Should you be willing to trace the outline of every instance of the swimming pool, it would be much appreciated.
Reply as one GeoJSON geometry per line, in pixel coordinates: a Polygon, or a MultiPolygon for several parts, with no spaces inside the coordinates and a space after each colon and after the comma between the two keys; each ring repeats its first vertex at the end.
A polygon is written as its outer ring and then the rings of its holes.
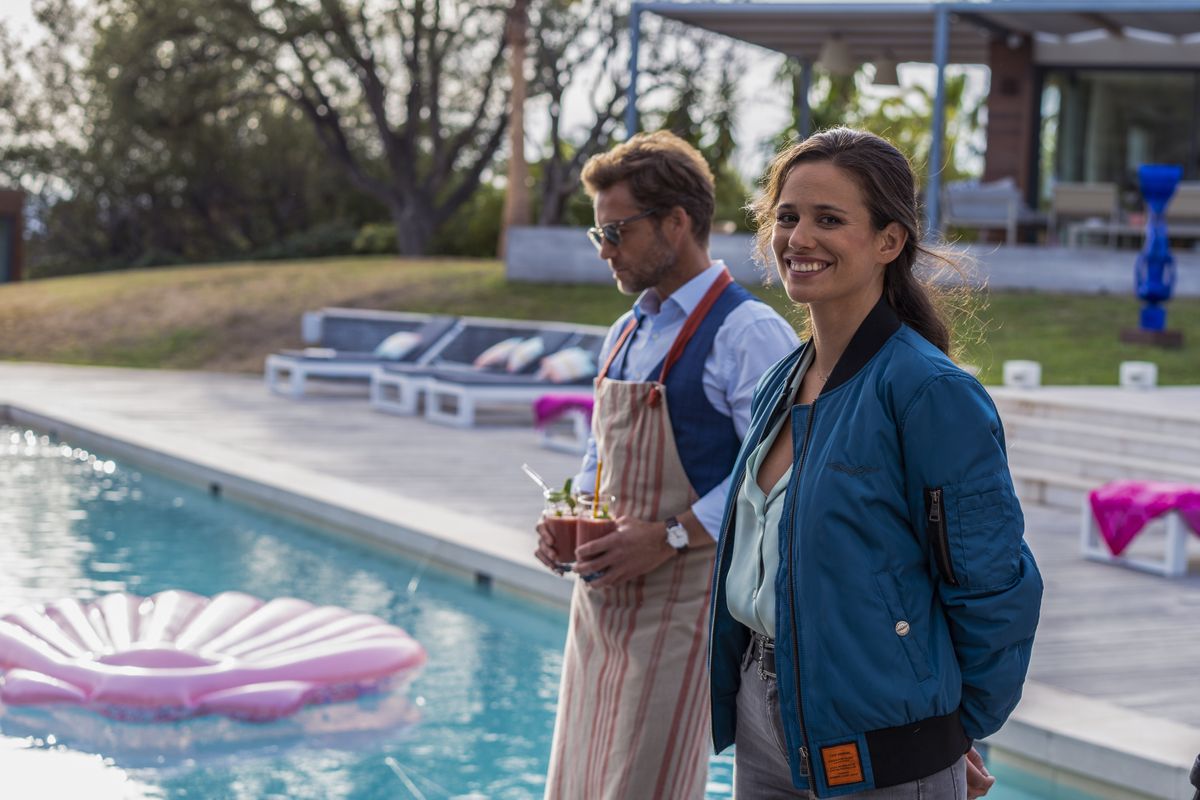
{"type": "MultiPolygon", "coordinates": [[[[417,718],[407,724],[376,726],[396,717],[393,702],[370,698],[310,713],[301,720],[258,725],[207,719],[153,726],[114,722],[83,712],[38,711],[0,714],[0,764],[5,749],[51,751],[63,758],[99,753],[109,771],[124,771],[120,793],[104,794],[99,782],[90,785],[89,798],[354,798],[540,798],[551,736],[566,622],[562,611],[511,598],[424,564],[370,549],[336,534],[306,527],[25,430],[0,426],[0,547],[0,609],[63,597],[88,599],[119,590],[145,595],[174,587],[206,595],[235,589],[266,598],[288,595],[374,614],[407,630],[427,648],[430,662],[406,693],[417,718]]],[[[993,800],[1067,797],[1015,773],[991,793],[993,800]]],[[[710,799],[730,796],[731,759],[727,754],[713,759],[708,789],[710,799]]]]}
{"type": "MultiPolygon", "coordinates": [[[[174,587],[206,595],[234,589],[266,598],[286,595],[374,614],[407,630],[429,650],[429,663],[407,692],[420,718],[415,723],[371,737],[325,736],[315,748],[288,722],[264,726],[200,720],[153,729],[91,717],[91,730],[83,737],[79,718],[47,713],[42,719],[56,746],[102,754],[163,797],[242,798],[342,798],[451,797],[474,793],[494,799],[540,796],[550,742],[566,622],[561,611],[495,593],[432,567],[390,555],[254,510],[212,494],[13,427],[0,428],[0,538],[7,557],[0,559],[0,608],[65,597],[88,599],[119,590],[145,595],[174,587]],[[268,744],[239,748],[244,739],[266,739],[268,744]],[[225,748],[213,737],[228,737],[232,744],[225,748]],[[160,739],[160,748],[147,747],[147,739],[160,739]]],[[[39,720],[26,714],[14,725],[11,715],[0,718],[0,734],[46,740],[32,730],[39,720]]],[[[714,797],[723,796],[720,774],[728,775],[728,758],[714,773],[714,797]]],[[[355,705],[365,717],[376,711],[369,698],[355,705]]]]}

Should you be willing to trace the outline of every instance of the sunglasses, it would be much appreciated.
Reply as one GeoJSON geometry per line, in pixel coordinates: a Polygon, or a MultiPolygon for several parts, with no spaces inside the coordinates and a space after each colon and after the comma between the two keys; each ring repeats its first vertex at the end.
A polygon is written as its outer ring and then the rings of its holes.
{"type": "Polygon", "coordinates": [[[587,235],[597,249],[601,250],[605,241],[610,243],[615,247],[620,245],[621,239],[620,228],[625,225],[658,213],[661,209],[653,208],[632,216],[596,227],[592,227],[587,230],[587,235]]]}

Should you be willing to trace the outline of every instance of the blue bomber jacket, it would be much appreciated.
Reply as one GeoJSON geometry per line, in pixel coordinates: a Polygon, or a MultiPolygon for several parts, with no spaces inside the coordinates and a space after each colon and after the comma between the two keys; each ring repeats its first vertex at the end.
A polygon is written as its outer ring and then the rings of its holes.
{"type": "Polygon", "coordinates": [[[760,381],[752,406],[752,420],[735,465],[715,565],[709,656],[714,744],[718,753],[735,742],[740,663],[752,633],[729,614],[724,586],[734,539],[733,512],[749,455],[782,414],[791,414],[794,462],[778,536],[780,567],[775,578],[776,606],[775,660],[784,730],[794,786],[825,797],[896,785],[930,775],[956,762],[976,739],[997,731],[1019,700],[1039,615],[1042,581],[1023,536],[1023,516],[1012,486],[998,414],[983,386],[912,329],[908,328],[882,298],[859,328],[814,403],[793,406],[787,392],[807,343],[775,366],[760,381]]]}

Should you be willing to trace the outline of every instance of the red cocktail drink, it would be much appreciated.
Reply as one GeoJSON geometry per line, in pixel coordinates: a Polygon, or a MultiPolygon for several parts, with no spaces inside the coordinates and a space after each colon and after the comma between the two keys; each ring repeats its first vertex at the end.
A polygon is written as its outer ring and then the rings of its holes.
{"type": "Polygon", "coordinates": [[[544,517],[544,522],[551,535],[559,567],[568,568],[576,559],[575,551],[576,547],[577,517],[573,515],[568,515],[556,513],[547,513],[544,517]]]}
{"type": "Polygon", "coordinates": [[[604,537],[616,529],[616,521],[608,517],[593,518],[582,514],[578,519],[576,541],[578,546],[604,537]]]}

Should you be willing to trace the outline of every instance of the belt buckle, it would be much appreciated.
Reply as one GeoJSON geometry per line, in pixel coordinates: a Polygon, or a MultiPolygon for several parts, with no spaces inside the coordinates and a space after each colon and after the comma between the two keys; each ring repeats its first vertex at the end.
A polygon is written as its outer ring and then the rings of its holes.
{"type": "Polygon", "coordinates": [[[775,673],[765,671],[765,654],[768,648],[774,650],[773,644],[769,644],[767,638],[757,634],[755,634],[755,641],[757,669],[760,680],[766,680],[768,676],[772,679],[776,678],[775,673]]]}

